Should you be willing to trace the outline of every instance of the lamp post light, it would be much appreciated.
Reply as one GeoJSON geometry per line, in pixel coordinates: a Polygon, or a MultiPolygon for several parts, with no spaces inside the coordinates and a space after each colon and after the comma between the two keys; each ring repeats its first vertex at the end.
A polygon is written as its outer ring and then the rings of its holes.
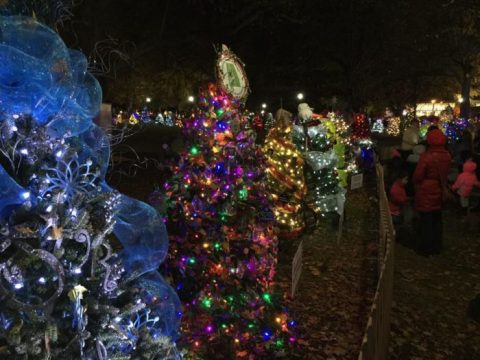
{"type": "Polygon", "coordinates": [[[266,109],[267,107],[267,105],[268,104],[264,103],[261,105],[262,109],[266,109]]]}
{"type": "Polygon", "coordinates": [[[304,98],[304,94],[300,92],[300,93],[297,94],[297,99],[299,100],[303,100],[304,98]]]}
{"type": "Polygon", "coordinates": [[[464,98],[460,96],[458,99],[458,103],[460,103],[460,104],[464,102],[464,98]]]}
{"type": "Polygon", "coordinates": [[[189,97],[188,95],[188,102],[193,103],[195,99],[194,100],[194,96],[190,95],[189,97]]]}
{"type": "Polygon", "coordinates": [[[151,99],[152,101],[151,97],[146,97],[146,103],[151,103],[151,99]]]}

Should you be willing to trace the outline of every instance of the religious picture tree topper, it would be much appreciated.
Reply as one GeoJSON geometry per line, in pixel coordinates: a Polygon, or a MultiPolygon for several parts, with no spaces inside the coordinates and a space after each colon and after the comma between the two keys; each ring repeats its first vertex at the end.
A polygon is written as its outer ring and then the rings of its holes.
{"type": "Polygon", "coordinates": [[[221,89],[228,93],[237,100],[242,100],[246,98],[250,90],[248,80],[244,69],[244,65],[240,59],[225,45],[222,45],[222,48],[219,54],[216,67],[216,73],[219,86],[220,84],[221,89]]]}

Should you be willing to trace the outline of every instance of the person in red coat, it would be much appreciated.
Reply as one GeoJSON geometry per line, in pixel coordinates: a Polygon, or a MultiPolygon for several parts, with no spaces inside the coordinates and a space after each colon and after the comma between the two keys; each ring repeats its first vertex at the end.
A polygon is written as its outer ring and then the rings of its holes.
{"type": "Polygon", "coordinates": [[[391,187],[390,192],[389,203],[389,207],[392,219],[394,225],[400,225],[402,222],[402,214],[403,206],[407,203],[408,199],[405,187],[408,181],[408,175],[406,171],[402,171],[398,176],[396,180],[391,187]]]}
{"type": "Polygon", "coordinates": [[[421,155],[412,179],[415,186],[415,209],[420,213],[420,227],[419,232],[420,240],[418,246],[419,253],[426,256],[440,253],[442,249],[442,218],[443,196],[442,185],[447,183],[447,177],[450,169],[452,158],[445,146],[447,140],[445,135],[438,129],[432,129],[427,135],[428,150],[421,155]]]}

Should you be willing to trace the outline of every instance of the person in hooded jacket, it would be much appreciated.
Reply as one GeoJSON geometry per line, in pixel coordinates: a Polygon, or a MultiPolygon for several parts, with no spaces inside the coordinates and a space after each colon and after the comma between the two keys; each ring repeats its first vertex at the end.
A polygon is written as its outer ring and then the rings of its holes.
{"type": "Polygon", "coordinates": [[[418,251],[422,255],[426,256],[440,253],[442,249],[442,226],[443,186],[446,186],[448,173],[449,173],[452,159],[450,154],[445,147],[447,139],[440,129],[433,129],[427,133],[427,138],[428,150],[421,155],[416,169],[413,175],[412,179],[415,186],[415,208],[420,215],[420,222],[418,251]]]}
{"type": "Polygon", "coordinates": [[[471,160],[467,160],[463,165],[463,172],[459,175],[456,180],[451,189],[455,191],[460,195],[460,203],[463,209],[468,209],[469,203],[469,198],[472,192],[474,187],[480,187],[480,183],[478,180],[476,173],[477,164],[471,160]]]}

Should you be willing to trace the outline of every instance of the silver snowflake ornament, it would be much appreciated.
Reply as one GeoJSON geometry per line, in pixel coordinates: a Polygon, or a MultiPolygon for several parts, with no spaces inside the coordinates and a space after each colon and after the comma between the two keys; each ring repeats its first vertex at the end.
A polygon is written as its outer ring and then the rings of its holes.
{"type": "Polygon", "coordinates": [[[64,201],[68,203],[72,201],[75,196],[81,194],[87,194],[95,189],[97,180],[99,175],[97,171],[93,171],[92,166],[92,160],[88,159],[83,163],[79,163],[77,156],[73,156],[70,160],[66,161],[61,158],[57,158],[57,164],[55,168],[47,168],[46,177],[45,181],[46,185],[40,195],[43,197],[47,194],[53,195],[58,194],[62,196],[64,201]]]}

